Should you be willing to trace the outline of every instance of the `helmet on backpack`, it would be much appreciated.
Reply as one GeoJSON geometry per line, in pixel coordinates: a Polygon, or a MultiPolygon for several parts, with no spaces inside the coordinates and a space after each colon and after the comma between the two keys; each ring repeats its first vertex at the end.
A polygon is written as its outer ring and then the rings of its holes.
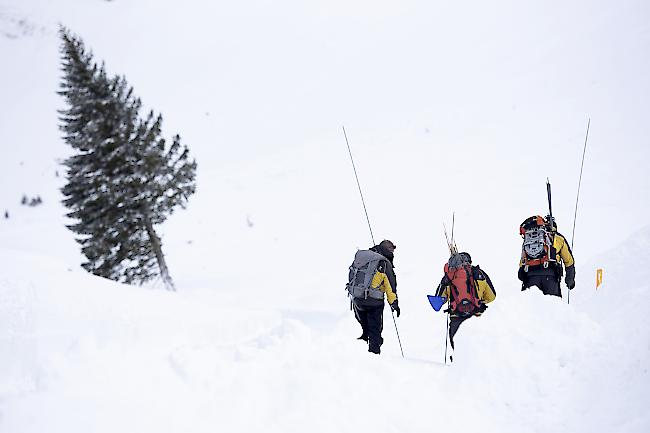
{"type": "Polygon", "coordinates": [[[461,253],[456,253],[451,255],[448,261],[449,268],[455,269],[460,268],[466,265],[471,265],[471,257],[468,253],[464,252],[459,252],[461,253]]]}
{"type": "Polygon", "coordinates": [[[461,252],[459,253],[463,258],[463,259],[466,263],[471,264],[472,262],[472,260],[470,254],[466,252],[461,252]]]}
{"type": "Polygon", "coordinates": [[[524,220],[520,226],[520,234],[523,239],[521,263],[527,273],[530,266],[541,266],[548,269],[549,262],[555,262],[555,251],[553,247],[553,232],[556,231],[557,226],[551,217],[544,218],[538,215],[534,215],[524,220]]]}
{"type": "Polygon", "coordinates": [[[545,226],[546,222],[544,218],[538,215],[536,215],[528,218],[523,221],[520,225],[519,233],[523,237],[527,230],[545,226]]]}

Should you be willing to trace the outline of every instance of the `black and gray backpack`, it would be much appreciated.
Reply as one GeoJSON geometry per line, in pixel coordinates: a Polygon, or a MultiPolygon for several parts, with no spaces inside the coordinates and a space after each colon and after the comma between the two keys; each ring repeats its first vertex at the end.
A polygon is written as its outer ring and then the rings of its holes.
{"type": "Polygon", "coordinates": [[[380,266],[381,262],[386,262],[387,258],[380,254],[369,250],[359,250],[356,254],[353,262],[349,269],[349,277],[346,287],[350,297],[357,299],[366,299],[370,298],[380,300],[384,300],[384,292],[375,287],[371,287],[371,283],[374,276],[380,266]]]}
{"type": "Polygon", "coordinates": [[[549,263],[553,263],[556,261],[555,257],[556,253],[553,247],[553,239],[547,223],[541,216],[533,216],[526,219],[520,226],[520,234],[523,239],[521,263],[524,267],[525,272],[528,272],[529,267],[538,267],[549,268],[549,263]]]}

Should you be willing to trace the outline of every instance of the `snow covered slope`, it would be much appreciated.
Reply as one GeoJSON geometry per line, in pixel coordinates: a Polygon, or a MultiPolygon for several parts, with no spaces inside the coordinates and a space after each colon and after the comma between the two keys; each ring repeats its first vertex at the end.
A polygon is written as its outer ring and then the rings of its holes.
{"type": "MultiPolygon", "coordinates": [[[[649,292],[646,281],[638,289],[613,283],[619,278],[612,274],[609,287],[576,307],[531,291],[509,296],[505,287],[483,317],[465,322],[458,333],[454,365],[443,366],[445,316],[430,310],[408,309],[398,321],[406,356],[403,360],[400,355],[390,317],[386,317],[384,355],[371,358],[362,343],[353,339],[359,331],[350,313],[341,308],[286,308],[279,302],[262,306],[236,299],[230,291],[176,293],[123,286],[67,268],[54,258],[3,248],[0,253],[4,271],[0,281],[0,427],[6,432],[147,431],[355,431],[375,428],[381,431],[425,431],[456,428],[461,421],[453,416],[458,407],[471,408],[462,418],[463,429],[496,432],[645,432],[650,424],[645,404],[650,396],[647,385],[650,356],[650,333],[645,315],[635,313],[635,301],[649,292]]],[[[650,260],[625,244],[616,248],[615,258],[650,260]]]]}
{"type": "Polygon", "coordinates": [[[460,2],[254,1],[240,3],[157,0],[1,0],[0,5],[0,132],[0,432],[231,431],[311,432],[473,430],[485,432],[647,432],[649,337],[644,305],[647,296],[650,231],[646,225],[649,151],[647,129],[650,59],[650,15],[645,1],[460,2]],[[59,65],[57,27],[60,22],[79,34],[111,73],[126,75],[145,105],[163,113],[165,134],[180,133],[199,163],[198,190],[187,210],[178,212],[161,228],[165,253],[180,292],[124,286],[88,275],[79,268],[82,258],[66,224],[59,189],[65,180],[59,162],[69,154],[57,129],[59,65]],[[342,290],[354,249],[369,247],[370,240],[340,125],[346,126],[376,238],[394,239],[402,316],[397,321],[406,357],[402,360],[391,317],[386,316],[382,357],[368,356],[342,290]],[[569,237],[586,117],[593,118],[576,231],[577,285],[568,304],[532,291],[521,293],[515,276],[520,247],[517,228],[524,217],[546,211],[544,180],[550,176],[560,231],[569,237]],[[499,296],[484,315],[461,325],[453,367],[444,367],[445,317],[430,310],[425,296],[439,280],[446,254],[441,222],[456,210],[456,239],[492,277],[499,296]],[[605,269],[605,285],[596,292],[593,279],[596,267],[605,269]],[[37,207],[20,206],[22,195],[44,199],[37,207]]]}

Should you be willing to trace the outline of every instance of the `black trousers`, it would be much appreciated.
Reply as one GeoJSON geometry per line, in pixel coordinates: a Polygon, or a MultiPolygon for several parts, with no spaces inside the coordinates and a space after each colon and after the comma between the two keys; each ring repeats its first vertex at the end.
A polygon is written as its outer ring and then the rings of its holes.
{"type": "Polygon", "coordinates": [[[452,316],[449,323],[449,338],[452,349],[454,349],[454,341],[453,339],[458,330],[459,327],[461,323],[473,316],[462,317],[452,316]]]}
{"type": "Polygon", "coordinates": [[[562,297],[560,286],[560,282],[559,278],[554,275],[528,275],[524,282],[522,287],[522,291],[528,289],[529,287],[536,286],[546,295],[550,295],[555,296],[562,297]]]}
{"type": "Polygon", "coordinates": [[[367,306],[359,305],[355,302],[353,302],[353,308],[357,321],[361,324],[363,335],[368,336],[368,351],[379,354],[381,345],[383,344],[382,332],[383,328],[383,311],[384,305],[378,306],[367,306]]]}

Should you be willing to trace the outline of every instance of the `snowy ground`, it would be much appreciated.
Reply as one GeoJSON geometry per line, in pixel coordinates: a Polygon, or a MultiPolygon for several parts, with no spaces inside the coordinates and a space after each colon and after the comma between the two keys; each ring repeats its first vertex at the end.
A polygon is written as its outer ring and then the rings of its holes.
{"type": "MultiPolygon", "coordinates": [[[[469,404],[471,411],[462,416],[463,429],[496,432],[645,432],[650,422],[646,409],[650,336],[645,315],[631,313],[648,290],[647,281],[635,286],[610,285],[573,306],[534,292],[517,293],[514,287],[500,287],[499,296],[483,317],[466,322],[458,334],[454,366],[443,365],[445,316],[415,306],[418,297],[404,292],[405,313],[398,321],[406,358],[401,358],[390,317],[386,317],[385,344],[383,357],[371,357],[354,337],[359,331],[342,298],[337,305],[327,301],[319,310],[307,304],[284,305],[282,298],[267,299],[264,305],[247,301],[227,289],[211,291],[197,290],[177,293],[123,286],[73,270],[53,258],[4,248],[0,257],[4,270],[0,283],[0,371],[0,424],[6,432],[129,431],[352,431],[376,428],[382,431],[430,431],[432,423],[441,430],[458,427],[453,409],[469,404]]],[[[606,266],[620,259],[634,260],[639,257],[628,241],[601,262],[606,266]]],[[[644,243],[650,242],[649,230],[644,230],[644,243]]],[[[317,285],[315,291],[328,290],[317,285]]]]}
{"type": "Polygon", "coordinates": [[[649,186],[647,128],[650,62],[650,16],[646,2],[546,2],[524,6],[511,1],[447,3],[414,2],[250,2],[240,5],[198,1],[1,0],[0,5],[0,125],[3,154],[0,171],[0,432],[162,432],[243,431],[312,432],[474,430],[485,432],[648,432],[650,336],[644,306],[649,287],[650,228],[645,221],[649,186]],[[160,284],[130,288],[88,275],[79,266],[82,259],[66,223],[58,189],[65,182],[59,162],[69,151],[59,138],[56,111],[64,103],[55,93],[59,79],[57,22],[79,33],[112,73],[125,74],[143,101],[164,115],[166,134],[179,132],[199,162],[198,189],[187,210],[176,213],[160,230],[178,293],[163,292],[160,284]],[[342,289],[354,250],[371,244],[340,125],[346,124],[376,238],[394,239],[402,316],[397,320],[406,358],[401,357],[392,319],[386,315],[382,357],[371,357],[366,351],[342,289]],[[527,215],[546,212],[544,181],[550,176],[560,230],[570,238],[578,170],[588,115],[593,119],[576,232],[577,284],[569,304],[532,291],[521,293],[515,276],[520,244],[516,228],[527,215]],[[484,316],[464,323],[459,332],[454,366],[444,366],[445,316],[432,312],[425,298],[439,280],[446,253],[441,221],[448,222],[456,210],[456,239],[493,278],[498,295],[484,316]],[[44,198],[40,207],[20,206],[22,194],[44,198]],[[595,268],[605,269],[604,285],[595,292],[595,268]]]}

